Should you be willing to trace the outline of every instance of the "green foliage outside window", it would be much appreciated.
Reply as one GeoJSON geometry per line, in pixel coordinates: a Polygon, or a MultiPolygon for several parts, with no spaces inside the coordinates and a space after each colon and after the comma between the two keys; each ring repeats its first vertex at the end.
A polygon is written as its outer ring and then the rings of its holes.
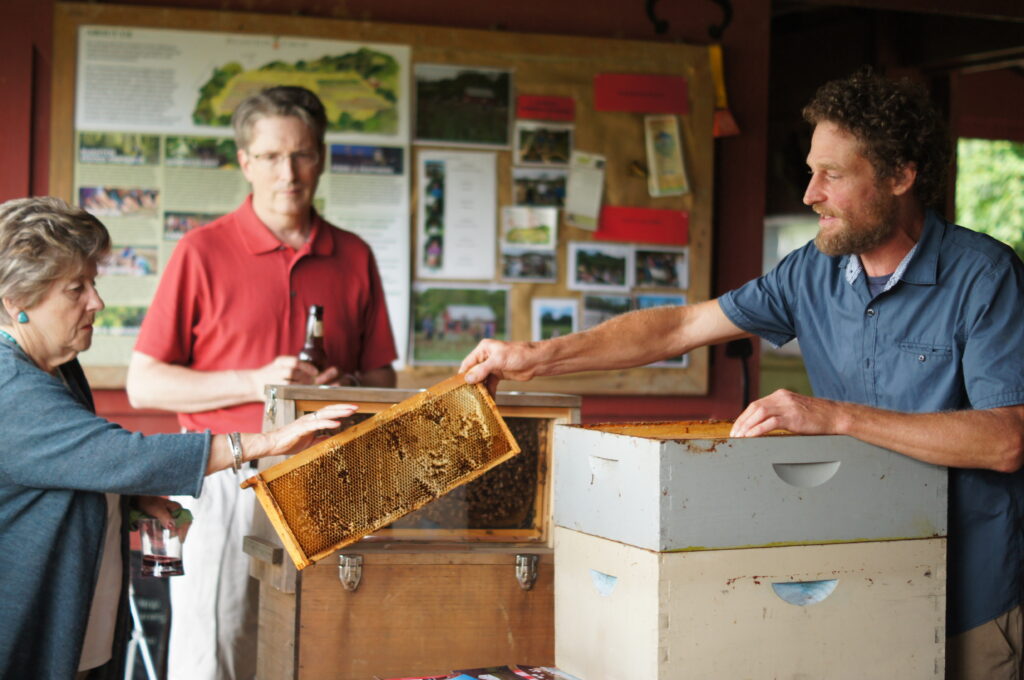
{"type": "Polygon", "coordinates": [[[1001,140],[967,139],[963,138],[957,141],[956,222],[977,231],[988,234],[1008,244],[1024,259],[1024,143],[1001,140]]]}

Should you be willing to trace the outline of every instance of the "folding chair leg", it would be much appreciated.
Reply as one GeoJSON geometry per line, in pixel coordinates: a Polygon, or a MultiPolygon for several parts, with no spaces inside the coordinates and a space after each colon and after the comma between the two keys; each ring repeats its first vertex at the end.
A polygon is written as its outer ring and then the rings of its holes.
{"type": "Polygon", "coordinates": [[[134,674],[135,656],[137,650],[141,655],[148,680],[160,680],[154,667],[148,644],[145,638],[144,631],[134,597],[134,588],[129,582],[129,603],[132,622],[132,633],[128,645],[124,680],[131,680],[134,674]]]}

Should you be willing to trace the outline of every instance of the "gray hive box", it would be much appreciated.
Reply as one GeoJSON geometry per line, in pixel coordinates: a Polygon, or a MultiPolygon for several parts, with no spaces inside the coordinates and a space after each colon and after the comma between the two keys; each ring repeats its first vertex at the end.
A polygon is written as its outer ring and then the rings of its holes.
{"type": "Polygon", "coordinates": [[[596,425],[560,425],[556,427],[554,465],[554,524],[653,551],[677,551],[942,537],[947,534],[947,470],[844,436],[775,435],[755,438],[728,438],[729,423],[679,422],[596,425]]]}

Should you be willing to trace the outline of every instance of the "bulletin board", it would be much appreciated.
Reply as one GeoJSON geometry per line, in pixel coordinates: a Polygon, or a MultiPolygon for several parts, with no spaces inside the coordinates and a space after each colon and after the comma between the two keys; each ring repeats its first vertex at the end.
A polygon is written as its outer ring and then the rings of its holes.
{"type": "MultiPolygon", "coordinates": [[[[714,93],[706,46],[472,30],[262,14],[135,7],[86,3],[57,3],[55,17],[51,139],[51,193],[73,202],[76,143],[75,123],[77,39],[79,26],[97,25],[316,38],[409,46],[412,64],[447,64],[509,70],[513,75],[513,111],[516,95],[569,98],[573,101],[573,148],[605,157],[603,205],[683,212],[688,223],[686,288],[645,290],[650,294],[684,295],[688,304],[707,300],[710,294],[713,175],[712,120],[714,93]],[[632,112],[594,110],[595,76],[603,74],[640,74],[684,77],[689,111],[678,116],[679,136],[684,154],[690,192],[680,195],[652,198],[648,188],[644,114],[632,112]]],[[[683,367],[667,365],[535,379],[529,383],[529,390],[587,394],[704,394],[708,385],[708,352],[703,347],[689,354],[683,367]]],[[[594,241],[594,232],[569,225],[560,210],[556,259],[559,273],[555,282],[508,281],[508,340],[531,340],[534,299],[581,298],[581,292],[568,287],[568,244],[594,241]]],[[[415,259],[424,247],[417,229],[419,155],[454,150],[445,144],[411,143],[407,160],[411,173],[409,211],[411,277],[416,280],[415,259]]],[[[502,207],[513,205],[513,171],[515,148],[496,149],[496,187],[495,224],[500,224],[502,207]]],[[[426,387],[454,373],[456,366],[407,364],[399,373],[399,388],[426,387]]],[[[121,362],[85,368],[93,387],[123,388],[128,356],[121,362]]],[[[526,387],[507,381],[503,389],[526,387]]],[[[493,283],[501,283],[500,263],[493,283]]]]}

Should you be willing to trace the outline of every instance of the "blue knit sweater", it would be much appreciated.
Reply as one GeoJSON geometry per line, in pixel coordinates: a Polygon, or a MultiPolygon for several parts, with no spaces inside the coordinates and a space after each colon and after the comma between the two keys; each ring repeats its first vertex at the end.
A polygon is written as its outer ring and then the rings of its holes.
{"type": "MultiPolygon", "coordinates": [[[[77,359],[60,367],[68,385],[36,367],[16,345],[0,338],[0,678],[73,678],[77,669],[100,562],[106,519],[105,493],[165,495],[199,494],[209,454],[209,434],[141,436],[95,415],[90,391],[77,359]]],[[[111,665],[118,666],[123,656],[124,605],[127,601],[122,595],[122,628],[111,665]]],[[[127,547],[127,530],[122,526],[123,545],[127,547]]]]}

